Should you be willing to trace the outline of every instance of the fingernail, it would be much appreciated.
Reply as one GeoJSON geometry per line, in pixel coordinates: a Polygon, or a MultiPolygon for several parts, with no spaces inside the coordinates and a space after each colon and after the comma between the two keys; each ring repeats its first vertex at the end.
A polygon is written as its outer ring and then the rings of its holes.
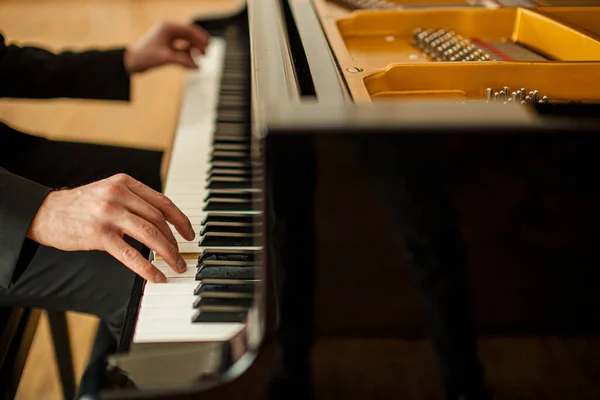
{"type": "Polygon", "coordinates": [[[195,236],[195,232],[192,226],[190,224],[189,229],[189,236],[193,239],[195,236]]]}
{"type": "Polygon", "coordinates": [[[184,259],[182,258],[180,258],[178,262],[179,270],[181,272],[185,272],[187,269],[187,265],[184,259]]]}
{"type": "Polygon", "coordinates": [[[166,278],[164,274],[159,271],[158,271],[155,276],[155,283],[164,283],[166,282],[166,278]]]}

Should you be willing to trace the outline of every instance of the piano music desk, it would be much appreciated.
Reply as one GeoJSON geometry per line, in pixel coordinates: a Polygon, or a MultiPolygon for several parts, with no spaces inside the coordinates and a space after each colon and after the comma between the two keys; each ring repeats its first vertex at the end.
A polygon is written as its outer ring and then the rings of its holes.
{"type": "MultiPolygon", "coordinates": [[[[43,135],[53,139],[80,141],[166,150],[164,161],[166,166],[180,106],[183,71],[176,67],[168,67],[133,78],[132,103],[116,103],[74,100],[54,100],[48,101],[0,99],[0,119],[24,131],[43,135]]],[[[141,1],[121,0],[96,1],[90,0],[0,0],[0,28],[8,41],[21,44],[34,43],[55,51],[65,48],[82,49],[91,46],[102,48],[129,44],[142,35],[155,23],[164,19],[181,22],[189,21],[191,15],[211,14],[218,10],[237,9],[240,0],[145,0],[141,1]]],[[[54,357],[45,315],[33,343],[17,395],[17,399],[61,399],[60,383],[55,365],[48,369],[46,361],[54,357]]],[[[97,318],[69,312],[68,319],[71,335],[76,381],[82,376],[95,333],[97,318]]]]}

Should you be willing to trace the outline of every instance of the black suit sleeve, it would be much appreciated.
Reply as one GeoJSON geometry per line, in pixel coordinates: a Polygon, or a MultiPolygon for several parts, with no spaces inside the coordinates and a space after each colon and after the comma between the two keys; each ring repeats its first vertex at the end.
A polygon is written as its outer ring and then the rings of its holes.
{"type": "Polygon", "coordinates": [[[5,288],[9,286],[31,223],[41,204],[51,190],[47,187],[13,174],[0,167],[0,286],[5,288]]]}
{"type": "Polygon", "coordinates": [[[3,36],[0,33],[0,97],[29,98],[71,98],[117,100],[125,101],[130,99],[130,77],[124,65],[124,55],[125,49],[93,50],[78,52],[67,51],[56,54],[44,49],[35,47],[22,47],[6,44],[3,36]]]}

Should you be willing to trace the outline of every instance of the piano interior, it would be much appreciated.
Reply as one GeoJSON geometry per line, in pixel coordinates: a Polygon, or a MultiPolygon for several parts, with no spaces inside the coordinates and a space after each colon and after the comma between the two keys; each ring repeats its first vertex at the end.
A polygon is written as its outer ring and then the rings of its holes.
{"type": "MultiPolygon", "coordinates": [[[[189,262],[189,277],[174,277],[161,289],[140,281],[133,296],[120,352],[110,362],[135,385],[105,392],[104,398],[233,399],[368,398],[447,399],[474,388],[476,371],[465,378],[470,353],[475,346],[484,369],[484,381],[496,399],[591,399],[600,397],[600,300],[597,240],[600,236],[600,183],[596,174],[600,108],[600,1],[563,2],[541,0],[249,0],[236,13],[193,21],[209,29],[214,42],[198,75],[190,75],[165,190],[188,215],[199,233],[198,242],[179,244],[189,262]],[[458,393],[451,397],[444,376],[455,376],[458,393]],[[448,356],[447,370],[436,362],[435,348],[448,356]],[[189,167],[200,173],[183,176],[177,171],[189,167]],[[198,106],[208,93],[213,105],[198,106]],[[471,323],[478,338],[469,343],[471,323]]],[[[490,399],[478,392],[466,398],[490,399]]]]}

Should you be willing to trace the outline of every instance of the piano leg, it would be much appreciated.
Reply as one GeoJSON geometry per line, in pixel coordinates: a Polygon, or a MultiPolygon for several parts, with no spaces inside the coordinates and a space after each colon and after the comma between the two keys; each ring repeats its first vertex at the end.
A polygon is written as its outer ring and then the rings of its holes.
{"type": "Polygon", "coordinates": [[[429,334],[446,395],[448,399],[484,399],[488,398],[483,385],[483,368],[477,356],[477,342],[470,303],[465,250],[459,223],[453,205],[445,174],[448,169],[445,159],[447,155],[443,137],[407,135],[392,137],[382,137],[367,136],[357,140],[357,151],[388,214],[397,245],[403,249],[406,265],[410,270],[424,302],[429,334]]]}
{"type": "Polygon", "coordinates": [[[313,399],[313,387],[311,376],[310,355],[315,333],[313,309],[314,299],[313,199],[316,182],[315,171],[314,145],[310,137],[299,136],[293,140],[288,137],[279,147],[276,143],[266,155],[267,159],[266,165],[276,167],[268,168],[266,181],[270,184],[266,198],[270,200],[267,213],[272,229],[269,233],[269,265],[273,275],[277,308],[277,316],[274,341],[275,347],[274,369],[269,389],[269,399],[313,399]]]}

